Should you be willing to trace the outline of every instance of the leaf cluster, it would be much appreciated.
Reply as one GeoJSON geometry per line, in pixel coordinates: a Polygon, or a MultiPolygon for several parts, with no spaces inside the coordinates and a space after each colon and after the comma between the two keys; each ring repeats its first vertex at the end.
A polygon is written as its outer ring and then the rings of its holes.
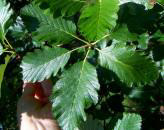
{"type": "MultiPolygon", "coordinates": [[[[87,129],[93,129],[95,128],[104,129],[125,130],[123,129],[137,130],[141,129],[141,117],[136,114],[124,113],[122,120],[115,121],[115,128],[108,127],[114,119],[110,119],[110,114],[113,116],[118,109],[112,108],[112,99],[118,100],[117,104],[119,108],[123,107],[127,100],[129,105],[130,96],[135,97],[131,91],[135,88],[145,88],[145,86],[155,86],[159,80],[163,80],[163,57],[162,53],[156,56],[158,45],[163,47],[163,28],[164,8],[161,1],[158,3],[153,3],[149,1],[138,1],[128,0],[130,1],[119,0],[35,0],[24,7],[18,12],[13,11],[10,7],[4,0],[0,0],[0,56],[8,54],[5,59],[5,64],[0,65],[0,86],[3,79],[5,69],[10,58],[14,58],[19,56],[23,56],[20,66],[22,70],[22,80],[25,82],[39,82],[51,78],[54,83],[53,91],[50,98],[52,102],[53,112],[55,118],[59,123],[60,127],[64,130],[87,129]],[[100,112],[104,105],[107,110],[108,116],[104,115],[103,120],[108,121],[107,125],[103,127],[102,122],[94,118],[95,114],[89,111],[93,109],[100,112]],[[119,83],[120,89],[119,90],[111,83],[119,83]],[[109,111],[109,104],[113,110],[109,111]],[[93,122],[92,128],[88,125],[93,122]],[[22,42],[20,45],[16,43],[22,42]],[[91,114],[93,116],[87,116],[91,114]],[[103,104],[108,104],[107,106],[103,104]]],[[[120,112],[126,111],[124,107],[120,112]]],[[[163,90],[163,87],[158,88],[163,90]]]]}

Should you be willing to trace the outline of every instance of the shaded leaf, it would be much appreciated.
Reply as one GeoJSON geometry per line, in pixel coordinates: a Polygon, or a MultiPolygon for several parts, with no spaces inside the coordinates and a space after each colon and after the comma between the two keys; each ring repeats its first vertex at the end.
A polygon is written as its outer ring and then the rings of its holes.
{"type": "Polygon", "coordinates": [[[5,64],[1,64],[0,67],[0,99],[1,97],[1,86],[3,79],[5,70],[9,61],[11,57],[7,55],[5,58],[5,64]]]}
{"type": "Polygon", "coordinates": [[[70,42],[73,38],[73,34],[74,36],[76,32],[76,27],[74,23],[70,21],[64,20],[66,19],[60,18],[55,19],[50,15],[46,15],[43,10],[42,10],[36,5],[31,4],[23,8],[22,13],[23,17],[26,22],[25,23],[29,28],[30,31],[34,32],[33,35],[34,39],[38,40],[39,41],[44,41],[48,40],[58,42],[66,43],[70,42]]]}
{"type": "Polygon", "coordinates": [[[51,9],[55,12],[59,11],[57,10],[61,11],[62,16],[71,16],[80,11],[83,6],[86,2],[83,0],[63,0],[65,1],[59,0],[50,0],[50,5],[51,9]]]}
{"type": "Polygon", "coordinates": [[[124,4],[130,2],[132,2],[138,4],[144,5],[146,9],[150,9],[153,8],[154,4],[155,4],[156,0],[152,1],[154,0],[120,0],[120,4],[124,4]]]}
{"type": "Polygon", "coordinates": [[[114,129],[115,130],[141,130],[141,124],[142,120],[140,115],[134,114],[129,114],[131,113],[125,114],[124,112],[123,118],[121,120],[119,119],[114,129]]]}
{"type": "Polygon", "coordinates": [[[157,79],[158,77],[158,72],[157,68],[153,62],[145,56],[144,55],[143,53],[135,51],[135,49],[133,48],[127,47],[122,44],[123,45],[113,45],[109,47],[99,50],[99,57],[100,65],[115,72],[120,79],[122,81],[128,84],[128,85],[137,84],[139,85],[143,83],[144,84],[150,83],[157,79]]]}
{"type": "Polygon", "coordinates": [[[58,73],[59,69],[64,67],[68,61],[70,57],[70,53],[65,49],[61,48],[45,48],[42,50],[36,50],[36,51],[32,53],[28,53],[24,58],[22,62],[21,67],[23,70],[23,80],[26,82],[30,82],[43,81],[44,79],[48,79],[53,73],[53,77],[54,76],[58,73]]]}
{"type": "Polygon", "coordinates": [[[88,120],[81,125],[81,129],[79,130],[104,130],[104,129],[102,125],[99,120],[94,119],[90,116],[88,116],[87,119],[88,120]]]}
{"type": "Polygon", "coordinates": [[[164,42],[164,34],[159,30],[153,34],[152,38],[156,38],[158,40],[156,41],[163,42],[164,42]]]}
{"type": "Polygon", "coordinates": [[[55,116],[63,130],[74,130],[78,128],[81,121],[82,120],[86,121],[86,115],[84,111],[85,107],[89,106],[92,102],[97,103],[98,99],[98,95],[96,91],[100,87],[98,82],[96,70],[93,66],[86,62],[79,62],[75,64],[69,69],[63,73],[61,79],[55,84],[52,96],[53,108],[53,112],[55,116]]]}
{"type": "Polygon", "coordinates": [[[116,24],[117,17],[117,12],[119,8],[119,1],[117,0],[99,0],[94,4],[90,4],[86,6],[82,12],[81,17],[80,15],[79,25],[80,31],[88,40],[93,41],[101,38],[105,35],[109,33],[109,30],[114,28],[116,24]]]}
{"type": "Polygon", "coordinates": [[[117,40],[120,41],[124,42],[131,41],[136,41],[137,40],[137,36],[139,36],[135,33],[131,33],[128,29],[127,25],[123,24],[124,25],[120,25],[114,30],[116,31],[112,32],[111,36],[112,38],[117,40]]]}

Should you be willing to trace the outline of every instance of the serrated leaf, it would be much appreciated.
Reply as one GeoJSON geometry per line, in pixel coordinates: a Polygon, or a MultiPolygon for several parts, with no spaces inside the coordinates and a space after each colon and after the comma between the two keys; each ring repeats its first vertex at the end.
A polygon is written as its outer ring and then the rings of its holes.
{"type": "Polygon", "coordinates": [[[74,15],[78,12],[80,12],[81,8],[88,2],[85,0],[63,0],[65,1],[61,0],[37,0],[34,2],[38,3],[42,4],[41,5],[45,3],[47,3],[49,5],[51,12],[54,12],[55,17],[57,17],[61,15],[64,16],[70,16],[74,15]]]}
{"type": "Polygon", "coordinates": [[[84,111],[85,107],[91,104],[92,102],[97,103],[98,99],[98,95],[96,91],[97,90],[98,90],[100,86],[98,82],[96,70],[93,66],[86,62],[85,63],[81,62],[79,62],[75,64],[69,69],[63,73],[61,79],[55,84],[52,96],[53,108],[53,112],[55,116],[63,130],[74,130],[78,128],[81,121],[82,120],[86,120],[86,115],[84,111]]]}
{"type": "Polygon", "coordinates": [[[137,52],[136,50],[129,47],[127,47],[122,44],[123,45],[113,45],[104,49],[100,50],[99,51],[99,57],[100,65],[106,68],[111,70],[116,73],[116,74],[120,79],[122,81],[129,85],[135,84],[139,85],[142,84],[147,84],[152,82],[158,78],[158,72],[157,68],[153,62],[151,62],[153,61],[147,58],[149,57],[144,56],[144,54],[140,52],[137,52]]]}
{"type": "Polygon", "coordinates": [[[68,61],[70,57],[70,53],[65,49],[61,48],[45,48],[42,50],[37,50],[34,52],[33,53],[29,53],[24,57],[22,62],[21,67],[23,70],[23,80],[26,82],[30,82],[43,81],[44,79],[48,79],[53,73],[53,77],[54,76],[58,73],[59,69],[64,67],[68,61]]]}
{"type": "Polygon", "coordinates": [[[123,4],[130,2],[132,2],[138,4],[144,5],[146,9],[152,9],[156,1],[157,0],[118,0],[120,1],[120,5],[123,4]]]}
{"type": "Polygon", "coordinates": [[[86,2],[87,1],[81,0],[63,0],[65,1],[59,0],[50,0],[49,2],[51,9],[55,12],[59,11],[57,10],[61,11],[62,16],[71,16],[75,14],[80,11],[83,6],[86,2]]]}
{"type": "Polygon", "coordinates": [[[102,38],[104,35],[109,33],[109,30],[115,27],[117,18],[118,18],[117,13],[117,12],[119,8],[119,1],[117,0],[97,0],[95,4],[92,5],[92,4],[87,5],[82,12],[80,18],[78,26],[79,24],[80,31],[88,40],[93,41],[102,38]]]}
{"type": "Polygon", "coordinates": [[[5,0],[0,0],[0,39],[3,40],[4,40],[5,35],[7,30],[6,28],[6,24],[10,18],[11,14],[12,16],[13,11],[10,9],[8,8],[10,8],[10,4],[6,4],[5,0]]]}
{"type": "Polygon", "coordinates": [[[5,64],[0,65],[0,99],[1,97],[1,86],[3,79],[5,70],[9,61],[11,57],[7,55],[5,58],[5,64]]]}
{"type": "Polygon", "coordinates": [[[3,47],[0,42],[0,55],[2,55],[3,51],[3,47]]]}
{"type": "Polygon", "coordinates": [[[124,112],[123,118],[121,120],[119,119],[114,129],[115,130],[141,130],[141,124],[142,120],[140,115],[134,114],[129,114],[131,113],[125,114],[124,112]]]}
{"type": "Polygon", "coordinates": [[[73,34],[74,36],[76,32],[76,27],[74,23],[71,21],[66,20],[62,18],[60,18],[54,19],[51,15],[47,15],[43,13],[45,12],[42,10],[36,5],[31,4],[23,8],[22,13],[25,23],[28,27],[28,23],[30,26],[30,31],[34,32],[32,37],[38,41],[44,41],[48,40],[58,42],[66,43],[70,42],[73,38],[73,34]],[[32,19],[34,21],[31,21],[32,19]],[[33,23],[32,25],[30,24],[33,23]],[[30,21],[28,21],[29,19],[30,21]]]}

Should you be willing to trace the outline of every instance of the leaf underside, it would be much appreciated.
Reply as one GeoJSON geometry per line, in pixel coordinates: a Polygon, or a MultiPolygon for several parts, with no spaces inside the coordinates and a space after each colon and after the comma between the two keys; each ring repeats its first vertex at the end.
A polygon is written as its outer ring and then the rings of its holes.
{"type": "Polygon", "coordinates": [[[132,48],[124,46],[125,45],[114,45],[109,47],[102,49],[104,50],[99,50],[99,57],[100,65],[106,68],[111,70],[116,73],[116,74],[120,79],[122,81],[129,85],[136,84],[138,85],[150,83],[158,78],[158,72],[157,68],[153,62],[145,56],[143,55],[145,54],[136,51],[132,48]]]}
{"type": "Polygon", "coordinates": [[[70,57],[70,53],[65,49],[61,48],[45,48],[42,50],[36,50],[36,51],[32,53],[28,53],[24,58],[22,62],[21,67],[23,69],[22,74],[23,72],[23,80],[26,82],[30,82],[43,81],[44,79],[48,79],[53,73],[53,76],[56,76],[57,72],[58,74],[59,69],[64,67],[68,61],[70,57]]]}
{"type": "Polygon", "coordinates": [[[10,4],[7,4],[6,6],[6,2],[4,0],[0,0],[0,39],[3,40],[5,36],[7,30],[5,26],[6,26],[6,24],[10,18],[13,12],[10,8],[9,10],[10,6],[10,4]]]}
{"type": "Polygon", "coordinates": [[[52,96],[53,108],[53,112],[63,130],[73,130],[79,127],[78,125],[80,124],[81,120],[86,120],[86,116],[84,111],[85,107],[91,104],[92,102],[97,103],[98,99],[98,95],[96,91],[100,87],[98,82],[96,70],[93,66],[88,63],[79,62],[75,64],[69,69],[63,73],[61,79],[55,84],[52,96]]]}
{"type": "Polygon", "coordinates": [[[115,130],[140,130],[141,128],[141,124],[142,120],[140,116],[136,114],[129,114],[131,113],[125,114],[124,112],[123,118],[121,120],[119,119],[114,129],[115,130]]]}

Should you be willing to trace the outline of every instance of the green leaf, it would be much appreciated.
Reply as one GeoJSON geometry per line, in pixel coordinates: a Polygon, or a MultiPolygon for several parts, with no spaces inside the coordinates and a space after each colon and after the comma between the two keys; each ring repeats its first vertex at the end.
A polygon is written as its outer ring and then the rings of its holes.
{"type": "Polygon", "coordinates": [[[127,47],[122,44],[120,45],[113,45],[109,47],[99,50],[99,57],[100,65],[106,68],[111,70],[116,73],[116,74],[120,79],[122,81],[128,84],[128,85],[137,84],[137,85],[150,83],[157,79],[158,77],[158,72],[157,68],[150,58],[149,60],[148,57],[144,56],[144,54],[140,52],[138,52],[133,48],[127,47]]]}
{"type": "Polygon", "coordinates": [[[164,5],[164,1],[162,0],[157,0],[157,2],[158,2],[163,5],[164,5]]]}
{"type": "Polygon", "coordinates": [[[36,5],[31,4],[23,8],[22,12],[23,18],[25,22],[26,26],[29,26],[29,30],[32,31],[34,31],[33,36],[33,38],[37,40],[38,41],[44,41],[48,40],[52,41],[57,42],[67,43],[71,41],[76,32],[76,27],[74,23],[70,21],[66,20],[62,18],[55,19],[50,15],[46,15],[43,10],[42,10],[36,5]]]}
{"type": "Polygon", "coordinates": [[[4,40],[5,35],[7,30],[6,25],[6,24],[10,18],[11,14],[12,16],[13,11],[10,9],[8,8],[10,8],[10,4],[7,4],[6,6],[6,2],[4,0],[0,0],[0,39],[3,40],[4,40]]]}
{"type": "Polygon", "coordinates": [[[53,73],[53,77],[54,76],[58,73],[59,69],[64,67],[68,61],[70,57],[70,53],[65,49],[61,48],[45,48],[42,50],[36,50],[36,51],[32,53],[28,53],[24,58],[22,62],[21,67],[23,70],[23,80],[26,82],[30,82],[43,81],[44,79],[48,79],[53,73]]]}
{"type": "Polygon", "coordinates": [[[148,47],[149,39],[149,35],[146,33],[143,34],[138,36],[138,40],[139,44],[138,47],[142,49],[147,49],[148,47]]]}
{"type": "Polygon", "coordinates": [[[164,34],[159,30],[153,34],[152,38],[156,38],[158,40],[156,41],[163,42],[164,42],[164,34]]]}
{"type": "Polygon", "coordinates": [[[80,17],[79,24],[80,32],[89,40],[93,41],[101,38],[105,35],[109,33],[109,30],[114,28],[116,24],[116,21],[118,17],[117,14],[117,12],[119,8],[119,1],[117,0],[96,0],[98,1],[94,4],[90,4],[86,6],[82,12],[81,16],[80,17]]]}
{"type": "Polygon", "coordinates": [[[3,51],[3,47],[0,42],[0,55],[2,55],[3,51]]]}
{"type": "Polygon", "coordinates": [[[5,70],[9,61],[11,57],[7,55],[5,58],[5,64],[0,65],[0,99],[1,97],[1,86],[3,79],[5,70]]]}
{"type": "Polygon", "coordinates": [[[141,130],[141,124],[142,120],[140,115],[134,114],[129,114],[131,113],[126,114],[124,113],[122,120],[119,119],[114,129],[115,130],[141,130]]]}
{"type": "Polygon", "coordinates": [[[54,12],[61,11],[62,16],[71,16],[75,14],[80,11],[83,6],[86,2],[87,1],[81,0],[63,0],[65,1],[59,0],[50,0],[50,1],[48,0],[51,8],[54,12]]]}
{"type": "Polygon", "coordinates": [[[86,115],[84,111],[85,107],[88,107],[93,102],[96,104],[98,101],[98,95],[96,91],[97,90],[98,90],[100,86],[98,82],[96,70],[94,67],[87,62],[79,62],[75,64],[69,69],[63,73],[61,79],[55,84],[52,96],[53,108],[53,112],[55,116],[63,130],[73,130],[77,129],[81,121],[82,120],[86,120],[86,115]]]}
{"type": "Polygon", "coordinates": [[[123,24],[124,25],[119,25],[115,30],[113,33],[112,31],[111,38],[115,39],[119,41],[125,42],[130,41],[136,41],[137,39],[138,34],[134,33],[131,33],[128,29],[127,25],[123,24]]]}

